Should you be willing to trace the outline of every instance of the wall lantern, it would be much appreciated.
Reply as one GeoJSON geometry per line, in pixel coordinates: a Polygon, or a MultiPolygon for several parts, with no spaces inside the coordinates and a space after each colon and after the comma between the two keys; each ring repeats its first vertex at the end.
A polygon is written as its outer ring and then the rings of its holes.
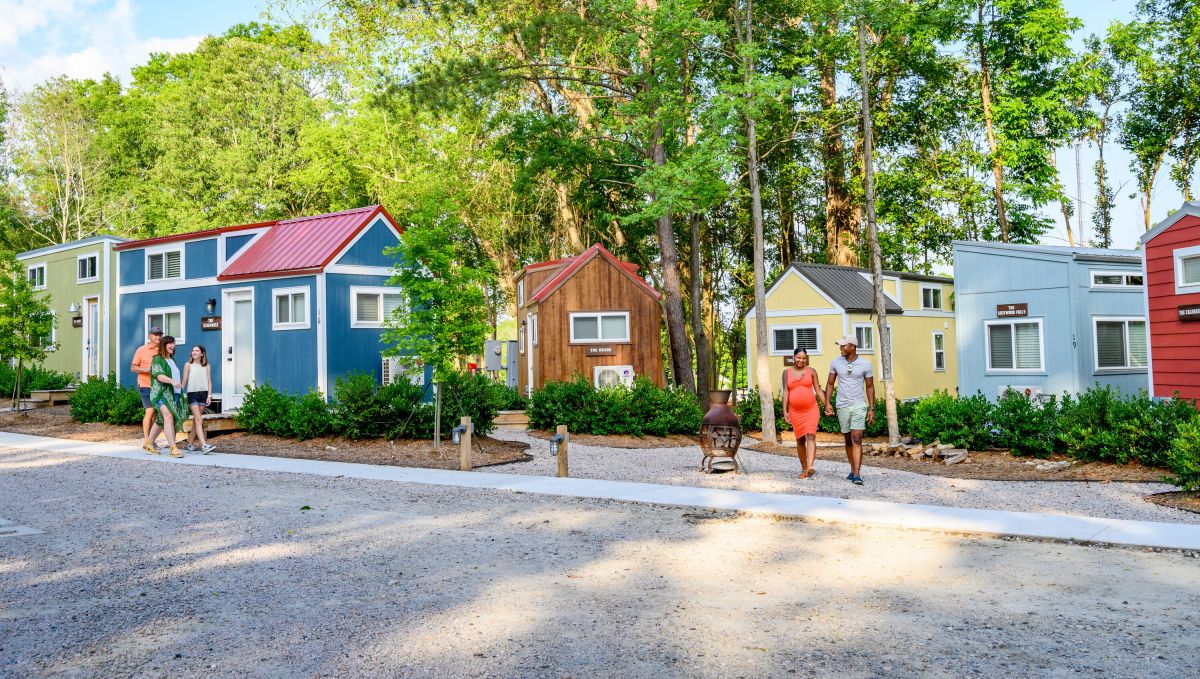
{"type": "Polygon", "coordinates": [[[206,303],[206,309],[208,314],[211,315],[214,313],[216,307],[217,301],[215,298],[209,298],[206,303]]]}
{"type": "Polygon", "coordinates": [[[80,308],[76,303],[72,302],[68,308],[68,313],[74,314],[79,312],[80,308]]]}
{"type": "MultiPolygon", "coordinates": [[[[461,443],[461,435],[467,431],[467,426],[461,425],[452,428],[452,442],[457,445],[461,443]]],[[[473,423],[471,427],[473,430],[473,423]]]]}

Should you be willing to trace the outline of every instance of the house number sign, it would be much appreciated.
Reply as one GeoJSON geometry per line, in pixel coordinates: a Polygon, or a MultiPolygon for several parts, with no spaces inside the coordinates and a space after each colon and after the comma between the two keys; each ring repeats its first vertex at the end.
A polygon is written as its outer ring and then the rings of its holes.
{"type": "Polygon", "coordinates": [[[997,305],[996,310],[996,315],[998,318],[1021,317],[1028,317],[1028,303],[1016,303],[1014,304],[1005,304],[997,305]]]}
{"type": "Polygon", "coordinates": [[[200,322],[201,330],[207,331],[222,330],[222,316],[207,316],[205,317],[201,317],[200,322]]]}
{"type": "Polygon", "coordinates": [[[1178,320],[1184,322],[1195,322],[1200,321],[1200,304],[1195,304],[1191,305],[1182,305],[1178,307],[1178,320]]]}

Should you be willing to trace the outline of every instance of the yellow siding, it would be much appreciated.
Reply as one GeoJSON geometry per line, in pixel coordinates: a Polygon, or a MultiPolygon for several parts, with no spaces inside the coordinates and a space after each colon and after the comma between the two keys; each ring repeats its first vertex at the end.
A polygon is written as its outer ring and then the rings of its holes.
{"type": "MultiPolygon", "coordinates": [[[[768,318],[768,350],[771,345],[770,327],[774,326],[814,324],[820,326],[819,339],[821,345],[819,354],[814,353],[810,354],[811,364],[821,376],[822,387],[828,373],[832,360],[839,355],[839,349],[833,342],[843,334],[843,315],[839,314],[775,317],[768,318]]],[[[747,328],[750,340],[748,348],[748,367],[752,384],[757,384],[755,370],[757,355],[755,343],[756,322],[752,314],[747,320],[747,328]]],[[[772,393],[778,395],[780,391],[780,377],[784,368],[784,356],[773,356],[769,357],[772,393]]]]}
{"type": "Polygon", "coordinates": [[[904,280],[902,284],[903,308],[907,310],[922,310],[922,304],[921,285],[940,285],[942,292],[942,298],[943,310],[949,312],[953,311],[951,299],[954,287],[951,283],[935,284],[904,280]]]}
{"type": "MultiPolygon", "coordinates": [[[[956,343],[954,318],[950,316],[918,316],[892,315],[888,319],[893,335],[893,372],[897,397],[901,399],[923,397],[939,390],[954,392],[957,385],[956,343]],[[944,333],[945,370],[933,371],[933,334],[936,330],[944,333]]],[[[877,396],[882,397],[882,371],[879,353],[874,351],[861,354],[872,361],[877,383],[877,396]]],[[[850,314],[851,327],[858,323],[869,323],[874,327],[876,321],[867,314],[850,314]]]]}
{"type": "Polygon", "coordinates": [[[766,299],[766,306],[768,311],[782,311],[808,309],[830,309],[837,308],[790,269],[780,284],[766,299]]]}
{"type": "MultiPolygon", "coordinates": [[[[885,278],[883,281],[884,290],[894,298],[895,298],[896,294],[896,280],[894,279],[885,278]]],[[[903,290],[902,294],[907,294],[907,290],[903,290]]]]}

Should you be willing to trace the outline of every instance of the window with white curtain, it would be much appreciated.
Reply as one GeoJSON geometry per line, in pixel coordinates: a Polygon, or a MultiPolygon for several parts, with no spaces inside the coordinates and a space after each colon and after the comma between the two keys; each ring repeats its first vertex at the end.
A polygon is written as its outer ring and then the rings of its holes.
{"type": "Polygon", "coordinates": [[[1008,321],[988,322],[987,327],[988,357],[988,370],[1043,371],[1042,327],[1040,319],[1030,321],[1008,321]]]}
{"type": "Polygon", "coordinates": [[[1143,318],[1095,318],[1094,323],[1094,330],[1097,370],[1139,369],[1147,367],[1147,340],[1146,323],[1143,318]]]}
{"type": "Polygon", "coordinates": [[[380,328],[403,303],[403,295],[400,291],[393,288],[371,288],[351,286],[351,326],[357,328],[380,328]]]}

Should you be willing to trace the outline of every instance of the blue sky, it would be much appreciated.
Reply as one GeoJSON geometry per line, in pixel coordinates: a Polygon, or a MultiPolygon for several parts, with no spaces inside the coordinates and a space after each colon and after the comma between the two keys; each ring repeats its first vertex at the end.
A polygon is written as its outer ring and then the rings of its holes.
{"type": "MultiPolygon", "coordinates": [[[[176,52],[192,50],[205,35],[222,32],[233,24],[259,19],[267,5],[266,0],[0,0],[0,77],[9,89],[23,90],[63,72],[74,77],[97,77],[108,71],[116,74],[128,84],[130,67],[144,62],[152,52],[176,52]]],[[[1128,196],[1136,191],[1129,168],[1129,156],[1113,143],[1106,150],[1115,186],[1125,185],[1118,193],[1115,213],[1114,246],[1134,247],[1143,229],[1139,200],[1128,196]]],[[[1136,0],[1063,0],[1068,13],[1085,21],[1079,40],[1088,33],[1103,33],[1109,22],[1131,18],[1136,0]]],[[[1182,203],[1181,196],[1165,177],[1165,170],[1154,191],[1152,219],[1158,221],[1182,203]]],[[[1094,195],[1091,167],[1096,157],[1096,149],[1084,146],[1082,156],[1084,228],[1091,233],[1090,208],[1094,195]]],[[[1057,154],[1063,182],[1072,197],[1076,190],[1074,149],[1063,149],[1057,154]]],[[[1057,204],[1048,207],[1047,214],[1055,218],[1055,228],[1042,239],[1049,244],[1065,244],[1066,236],[1057,204]]]]}

